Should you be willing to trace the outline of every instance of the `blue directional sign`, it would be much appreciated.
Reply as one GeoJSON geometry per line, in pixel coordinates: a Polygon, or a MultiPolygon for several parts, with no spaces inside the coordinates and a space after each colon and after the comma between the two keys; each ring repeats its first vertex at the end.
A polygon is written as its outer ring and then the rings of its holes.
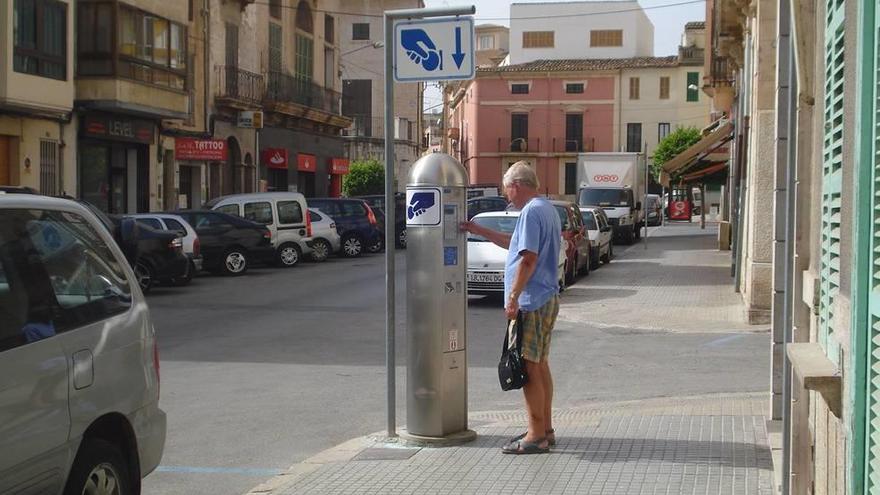
{"type": "Polygon", "coordinates": [[[456,17],[454,18],[434,18],[414,20],[399,20],[394,23],[394,80],[400,82],[408,82],[465,79],[472,79],[474,75],[474,25],[472,17],[456,17]]]}

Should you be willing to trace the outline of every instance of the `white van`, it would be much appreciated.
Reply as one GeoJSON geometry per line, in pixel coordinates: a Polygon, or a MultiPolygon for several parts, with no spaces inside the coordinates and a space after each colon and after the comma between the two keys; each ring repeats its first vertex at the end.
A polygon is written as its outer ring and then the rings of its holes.
{"type": "Polygon", "coordinates": [[[307,203],[303,194],[295,192],[261,192],[226,196],[209,201],[205,206],[211,209],[238,216],[265,225],[271,232],[273,246],[276,250],[276,260],[279,265],[285,267],[292,267],[301,260],[303,255],[312,255],[312,235],[307,203]]]}
{"type": "MultiPolygon", "coordinates": [[[[30,194],[0,194],[0,493],[31,494],[140,493],[141,479],[159,466],[166,438],[166,415],[159,407],[159,364],[155,331],[146,302],[128,262],[108,230],[87,208],[73,201],[30,194]]],[[[118,240],[129,247],[137,241],[123,223],[118,240]]]]}

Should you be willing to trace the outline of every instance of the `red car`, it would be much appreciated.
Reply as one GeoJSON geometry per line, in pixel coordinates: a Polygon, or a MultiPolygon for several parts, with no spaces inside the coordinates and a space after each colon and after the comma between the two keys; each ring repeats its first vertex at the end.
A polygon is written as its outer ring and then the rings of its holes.
{"type": "Polygon", "coordinates": [[[566,242],[566,284],[572,284],[578,275],[588,275],[590,270],[590,263],[591,249],[589,235],[583,222],[578,206],[574,202],[554,200],[549,202],[556,208],[559,215],[562,227],[562,235],[566,242]]]}

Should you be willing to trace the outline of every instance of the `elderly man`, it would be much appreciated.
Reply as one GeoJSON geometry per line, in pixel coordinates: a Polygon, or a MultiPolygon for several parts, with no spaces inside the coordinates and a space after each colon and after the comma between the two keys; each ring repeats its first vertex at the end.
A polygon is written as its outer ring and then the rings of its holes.
{"type": "Polygon", "coordinates": [[[523,389],[529,419],[527,432],[513,439],[503,447],[502,452],[512,454],[546,453],[556,443],[551,417],[553,385],[548,358],[552,330],[559,310],[557,265],[561,239],[561,223],[555,208],[538,193],[539,184],[535,171],[526,163],[521,161],[512,165],[503,177],[503,186],[510,202],[521,211],[514,232],[509,235],[469,222],[463,223],[462,229],[485,238],[508,251],[505,272],[505,311],[508,319],[513,321],[521,311],[523,326],[523,351],[528,379],[523,389]]]}

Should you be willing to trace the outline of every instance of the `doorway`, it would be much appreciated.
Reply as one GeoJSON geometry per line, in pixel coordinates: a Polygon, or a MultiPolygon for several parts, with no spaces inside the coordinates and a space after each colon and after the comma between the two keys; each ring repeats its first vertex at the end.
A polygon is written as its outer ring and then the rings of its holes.
{"type": "Polygon", "coordinates": [[[0,136],[0,185],[13,185],[11,179],[10,147],[9,136],[0,136]]]}

